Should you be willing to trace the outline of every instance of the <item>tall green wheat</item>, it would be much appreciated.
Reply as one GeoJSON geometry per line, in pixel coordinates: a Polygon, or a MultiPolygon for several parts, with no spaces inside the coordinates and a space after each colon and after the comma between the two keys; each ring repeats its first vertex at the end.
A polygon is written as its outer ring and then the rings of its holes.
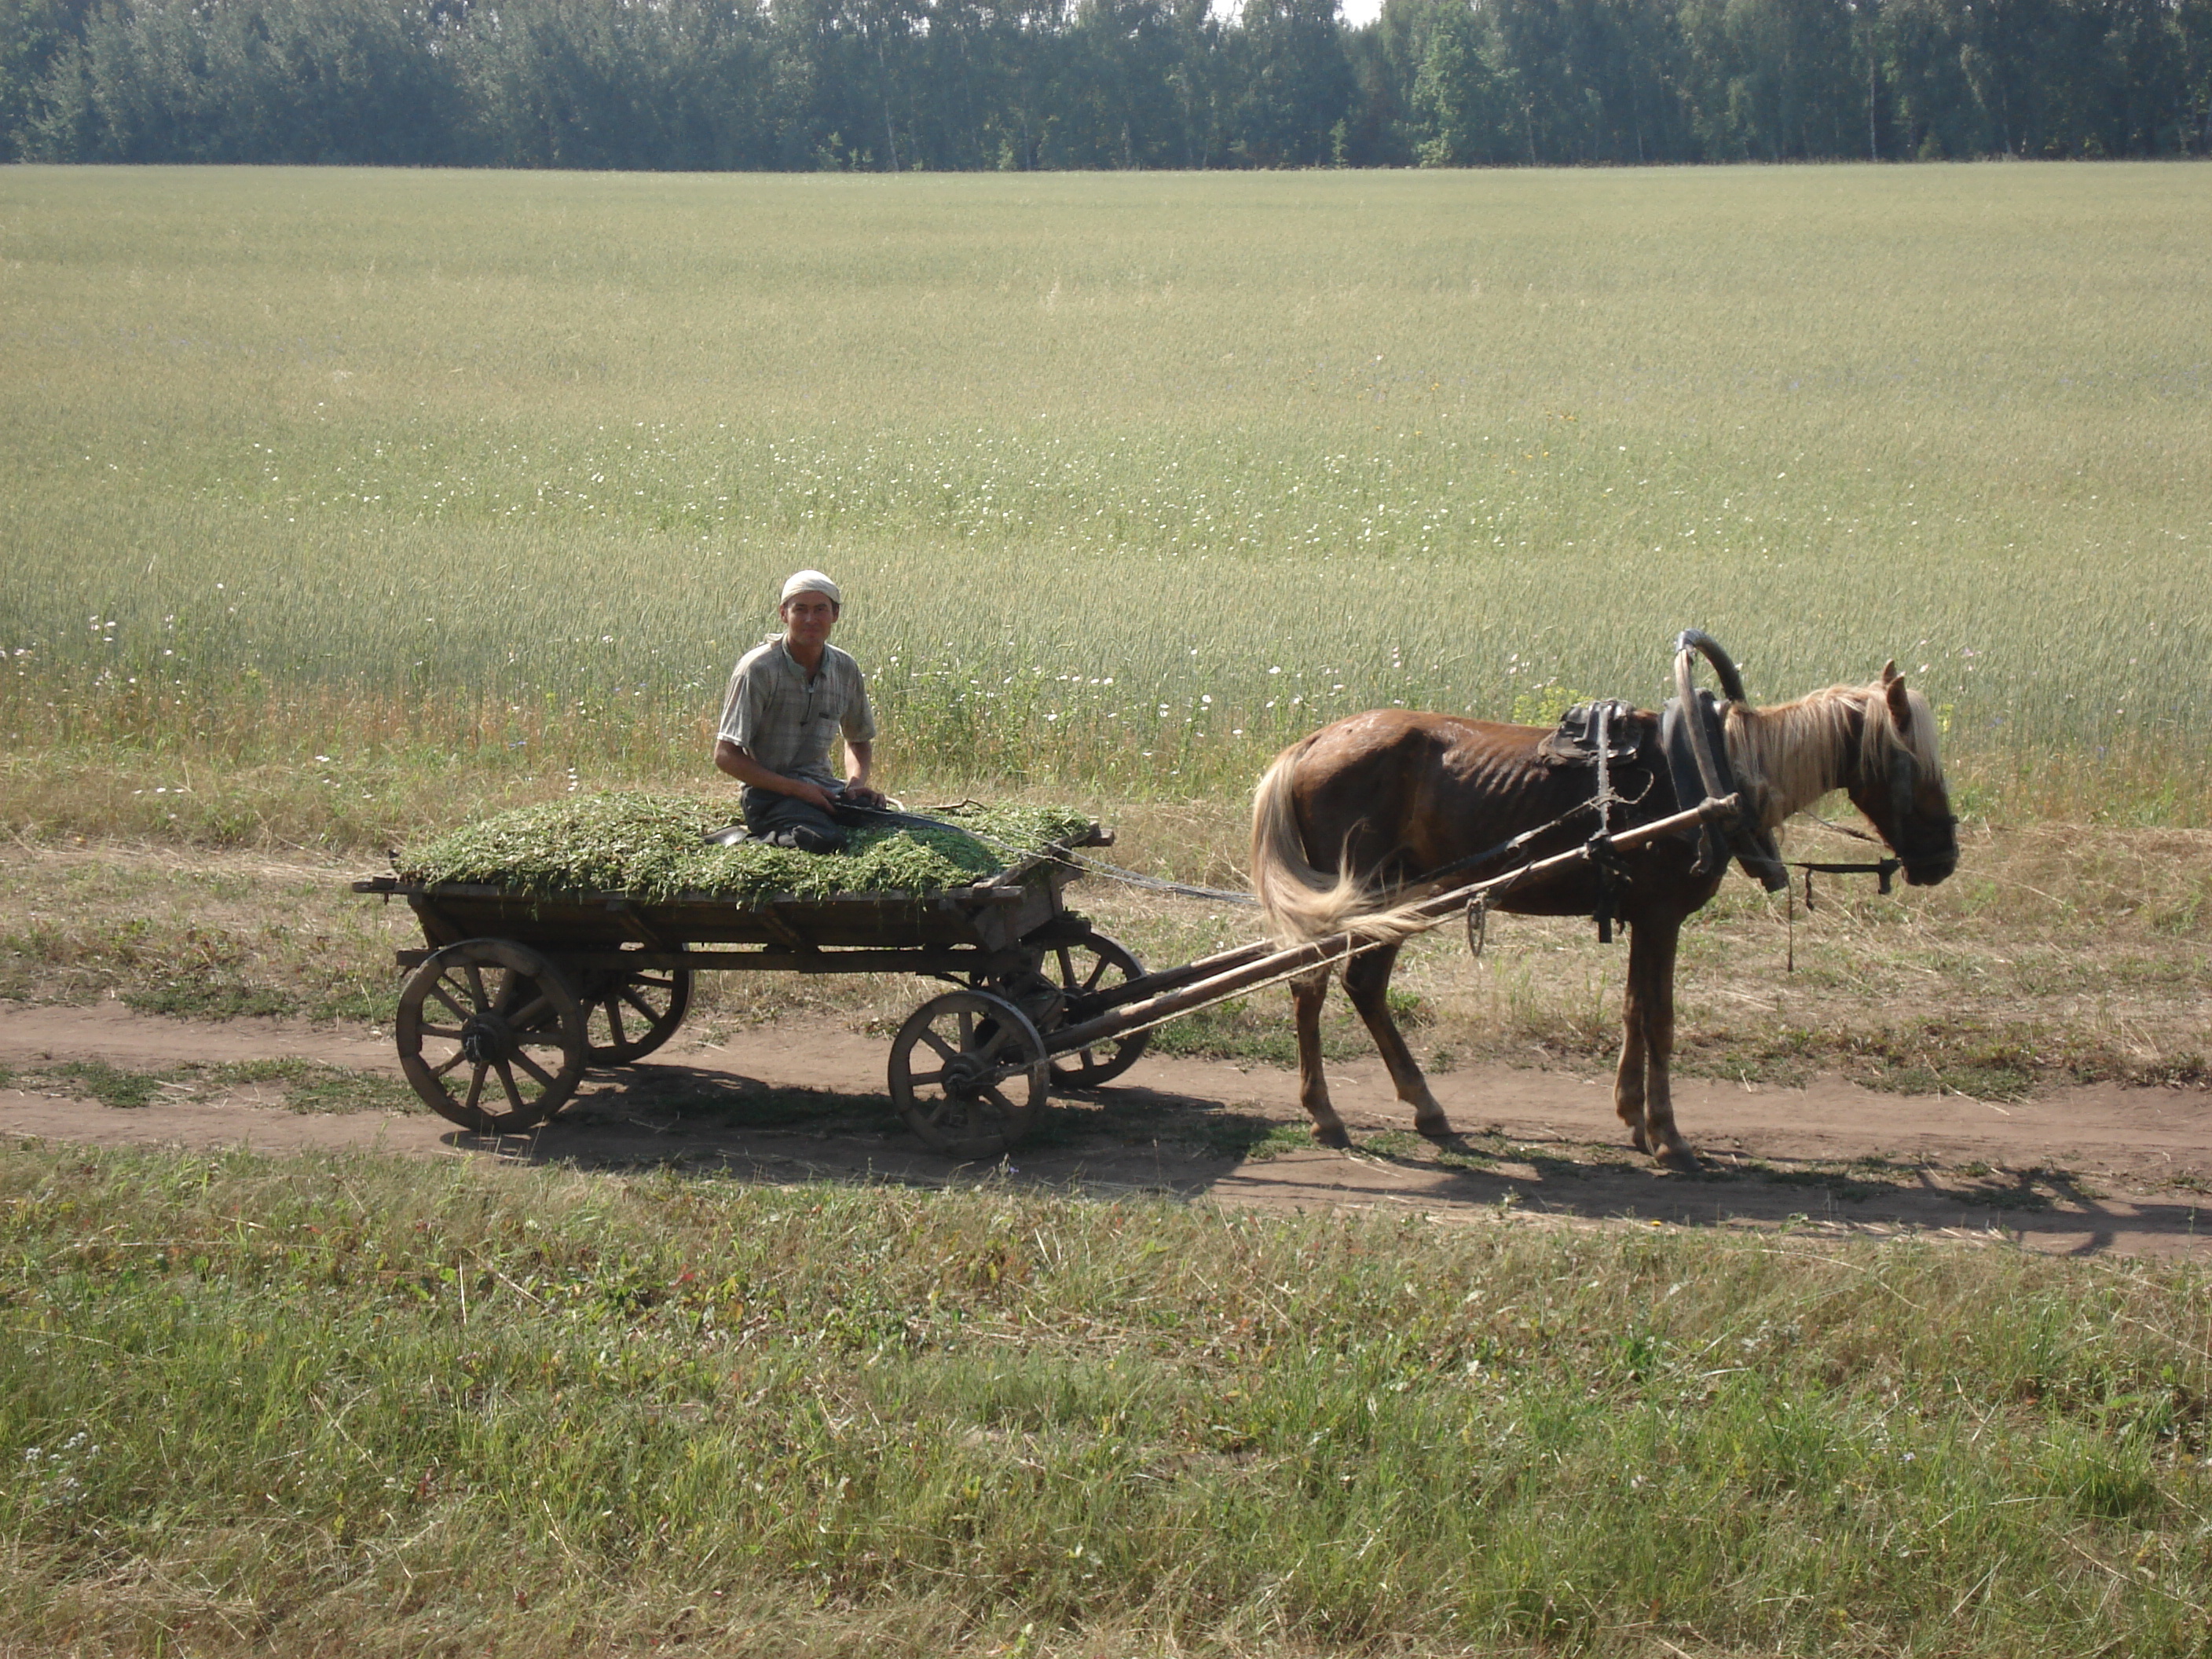
{"type": "Polygon", "coordinates": [[[1674,632],[1702,625],[1735,650],[1762,699],[1871,675],[1892,656],[1935,702],[1966,775],[2038,800],[2056,779],[2168,816],[2197,811],[2208,757],[2208,580],[2212,173],[2148,165],[1370,175],[792,178],[13,168],[0,176],[0,498],[7,504],[0,744],[216,761],[438,756],[494,773],[645,775],[699,769],[729,662],[769,630],[775,583],[800,563],[830,568],[851,595],[841,638],[872,668],[896,776],[991,776],[1174,794],[1243,787],[1276,744],[1342,712],[1390,702],[1540,720],[1583,692],[1658,698],[1674,632]]]}

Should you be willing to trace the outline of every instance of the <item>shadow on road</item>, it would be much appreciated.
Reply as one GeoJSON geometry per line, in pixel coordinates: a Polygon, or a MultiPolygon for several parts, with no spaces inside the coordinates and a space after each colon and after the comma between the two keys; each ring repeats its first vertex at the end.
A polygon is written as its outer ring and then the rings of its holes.
{"type": "Polygon", "coordinates": [[[2087,1255],[2150,1234],[2185,1252],[2212,1231],[2212,1205],[2195,1194],[2109,1196],[2094,1182],[2057,1168],[1948,1167],[1894,1157],[1862,1156],[1839,1164],[1715,1150],[1694,1170],[1664,1167],[1620,1146],[1491,1130],[1434,1146],[1400,1128],[1369,1132],[1346,1153],[1312,1146],[1301,1125],[1201,1097],[1138,1086],[1055,1096],[1048,1117],[1010,1155],[988,1164],[957,1164],[926,1148],[899,1121],[886,1094],[787,1086],[726,1071],[651,1062],[607,1075],[532,1135],[495,1139],[454,1133],[447,1143],[518,1159],[595,1168],[661,1167],[716,1178],[780,1182],[817,1179],[940,1186],[994,1181],[1106,1194],[1142,1190],[1187,1199],[1212,1194],[1241,1207],[1410,1209],[1448,1219],[1531,1213],[1570,1221],[1627,1219],[1691,1226],[1754,1226],[1852,1232],[1936,1231],[2087,1255]]]}

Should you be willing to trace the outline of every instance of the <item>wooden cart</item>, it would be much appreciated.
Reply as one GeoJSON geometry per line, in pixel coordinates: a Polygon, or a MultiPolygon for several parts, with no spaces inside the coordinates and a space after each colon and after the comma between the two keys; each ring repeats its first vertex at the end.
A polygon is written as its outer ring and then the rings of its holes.
{"type": "Polygon", "coordinates": [[[556,1114],[590,1069],[629,1065],[661,1047],[684,1019],[696,973],[714,969],[822,974],[909,972],[962,987],[923,1004],[893,1039],[890,1091],[906,1122],[932,1147],[962,1158],[994,1157],[1025,1134],[1052,1087],[1088,1089],[1120,1074],[1144,1052],[1149,1032],[1094,1041],[1047,1058],[1045,1035],[1104,1010],[1106,995],[1144,975],[1135,956],[1062,905],[1062,889],[1081,872],[1062,855],[1072,847],[1110,845],[1111,836],[1094,828],[1087,837],[1052,846],[988,880],[942,892],[734,901],[697,894],[653,902],[620,894],[522,896],[500,888],[454,884],[420,884],[387,875],[354,883],[354,891],[404,898],[420,921],[428,948],[399,951],[398,965],[411,971],[399,998],[395,1037],[404,1073],[426,1103],[461,1126],[492,1134],[525,1131],[556,1114]]]}
{"type": "MultiPolygon", "coordinates": [[[[1081,872],[1066,855],[1075,846],[1111,844],[1095,825],[1087,839],[1049,847],[994,878],[940,893],[735,902],[698,895],[650,903],[619,894],[530,897],[486,886],[413,884],[389,876],[355,883],[355,891],[404,897],[420,919],[429,948],[398,953],[410,974],[399,998],[396,1036],[403,1070],[425,1103],[463,1127],[497,1134],[529,1129],[559,1111],[590,1067],[629,1065],[665,1042],[684,1018],[695,972],[711,969],[812,973],[911,972],[957,985],[917,1007],[892,1040],[888,1089],[905,1122],[929,1146],[954,1157],[994,1158],[1026,1134],[1055,1086],[1080,1090],[1106,1083],[1137,1060],[1158,1024],[1261,987],[1328,967],[1379,942],[1359,930],[1282,948],[1259,941],[1174,969],[1147,974],[1132,953],[1061,904],[1062,889],[1081,872]]],[[[1735,818],[1740,801],[1734,794],[1419,902],[1404,931],[1435,925],[1480,905],[1488,895],[1558,866],[1735,818]]]]}

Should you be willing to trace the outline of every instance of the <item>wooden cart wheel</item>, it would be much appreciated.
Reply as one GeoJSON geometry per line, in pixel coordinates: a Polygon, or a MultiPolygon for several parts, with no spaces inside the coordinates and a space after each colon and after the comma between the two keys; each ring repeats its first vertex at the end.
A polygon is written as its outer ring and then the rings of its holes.
{"type": "Polygon", "coordinates": [[[1045,1046],[1029,1018],[1015,1005],[986,992],[960,991],[940,995],[920,1007],[907,1019],[894,1039],[889,1066],[890,1091],[907,1125],[932,1149],[960,1158],[994,1158],[1022,1139],[1048,1098],[1045,1046]]]}
{"type": "Polygon", "coordinates": [[[572,1096],[588,1061],[584,1010],[558,972],[543,955],[509,940],[477,938],[441,949],[420,965],[400,994],[396,1024],[398,1055],[409,1083],[431,1108],[462,1127],[492,1133],[517,1132],[550,1118],[572,1096]]]}
{"type": "Polygon", "coordinates": [[[630,1064],[659,1048],[675,1033],[685,1018],[693,988],[693,974],[690,969],[641,969],[629,971],[609,970],[586,976],[577,995],[586,1020],[587,1066],[603,1067],[630,1064]]]}
{"type": "MultiPolygon", "coordinates": [[[[1059,986],[1067,1000],[1059,1018],[1063,1024],[1079,1024],[1103,1011],[1095,1004],[1097,994],[1144,975],[1140,961],[1117,940],[1094,931],[1087,931],[1079,939],[1048,949],[1042,971],[1059,986]]],[[[1148,1030],[1116,1039],[1103,1039],[1093,1046],[1054,1058],[1049,1067],[1053,1084],[1066,1089],[1087,1089],[1097,1086],[1126,1072],[1145,1052],[1152,1034],[1148,1030]]]]}

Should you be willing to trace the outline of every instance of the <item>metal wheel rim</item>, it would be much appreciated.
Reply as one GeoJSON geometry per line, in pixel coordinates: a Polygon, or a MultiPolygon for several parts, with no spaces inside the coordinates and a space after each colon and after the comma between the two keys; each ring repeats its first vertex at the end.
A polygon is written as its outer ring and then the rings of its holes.
{"type": "Polygon", "coordinates": [[[970,1159],[998,1156],[1024,1138],[1048,1098],[1048,1075],[1043,1042],[1023,1011],[1004,999],[980,991],[959,991],[936,997],[910,1015],[893,1041],[889,1076],[892,1100],[909,1128],[930,1147],[951,1156],[970,1159]],[[993,1079],[971,1082],[965,1073],[988,1069],[1005,1073],[993,1079]]]}
{"type": "Polygon", "coordinates": [[[401,993],[394,1034],[403,1072],[424,1103],[458,1125],[483,1133],[502,1133],[528,1128],[552,1116],[571,1097],[586,1065],[583,1011],[561,975],[544,956],[511,941],[489,939],[464,941],[435,952],[416,969],[401,993]]]}

